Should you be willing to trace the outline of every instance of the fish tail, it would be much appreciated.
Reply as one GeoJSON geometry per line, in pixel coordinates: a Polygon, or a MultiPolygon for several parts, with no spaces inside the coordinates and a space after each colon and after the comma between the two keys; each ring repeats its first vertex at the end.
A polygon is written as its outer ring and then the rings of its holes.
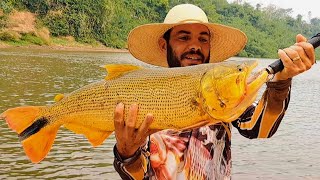
{"type": "Polygon", "coordinates": [[[19,107],[10,109],[6,111],[0,115],[0,119],[5,119],[9,127],[17,133],[22,144],[26,154],[30,159],[33,163],[37,163],[41,161],[47,155],[51,148],[57,133],[59,126],[55,127],[49,124],[49,120],[45,117],[41,117],[41,109],[46,108],[42,106],[27,106],[25,107],[19,107]]]}

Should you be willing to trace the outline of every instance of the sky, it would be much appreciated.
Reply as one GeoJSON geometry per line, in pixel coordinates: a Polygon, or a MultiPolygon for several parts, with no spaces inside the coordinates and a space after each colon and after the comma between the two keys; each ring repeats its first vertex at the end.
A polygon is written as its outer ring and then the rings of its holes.
{"type": "MultiPolygon", "coordinates": [[[[308,12],[311,11],[311,17],[313,18],[318,17],[316,18],[320,18],[320,11],[319,9],[320,5],[320,1],[318,0],[242,0],[242,2],[246,2],[251,4],[254,8],[258,2],[259,3],[262,4],[263,7],[267,6],[269,4],[273,4],[281,8],[288,9],[288,8],[292,8],[293,12],[291,15],[296,18],[297,15],[300,14],[302,15],[304,20],[308,21],[309,20],[308,16],[308,12]]],[[[229,2],[233,2],[236,0],[226,0],[229,2]]]]}

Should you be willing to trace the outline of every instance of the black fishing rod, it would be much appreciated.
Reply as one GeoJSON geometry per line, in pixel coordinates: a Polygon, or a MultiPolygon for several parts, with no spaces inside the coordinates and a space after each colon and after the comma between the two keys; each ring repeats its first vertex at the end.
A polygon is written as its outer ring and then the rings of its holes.
{"type": "MultiPolygon", "coordinates": [[[[280,71],[283,70],[284,66],[281,60],[279,60],[281,59],[277,60],[271,64],[266,68],[266,70],[268,73],[269,74],[275,74],[280,71]]],[[[314,49],[316,49],[319,45],[320,47],[320,33],[317,34],[308,40],[309,43],[313,45],[314,49]]]]}

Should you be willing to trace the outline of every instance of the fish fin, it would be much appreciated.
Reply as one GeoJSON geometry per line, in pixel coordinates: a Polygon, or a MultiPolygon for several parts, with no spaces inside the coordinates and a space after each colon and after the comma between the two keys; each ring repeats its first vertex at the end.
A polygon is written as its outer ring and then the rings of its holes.
{"type": "Polygon", "coordinates": [[[54,128],[50,127],[45,127],[35,134],[34,134],[22,141],[22,144],[25,152],[30,159],[33,163],[37,163],[44,159],[49,152],[53,144],[56,137],[57,132],[59,128],[59,126],[54,128]]]}
{"type": "Polygon", "coordinates": [[[41,106],[25,106],[21,107],[18,107],[9,109],[1,114],[0,117],[0,119],[5,119],[9,127],[13,130],[19,134],[22,132],[33,123],[40,114],[40,109],[44,107],[41,106]]]}
{"type": "Polygon", "coordinates": [[[104,141],[112,132],[104,131],[99,130],[86,127],[81,125],[68,123],[69,124],[64,124],[64,127],[72,131],[77,134],[84,134],[92,145],[93,146],[95,147],[102,144],[104,141]]]}
{"type": "Polygon", "coordinates": [[[205,121],[201,121],[197,123],[187,127],[185,127],[181,129],[178,129],[182,131],[185,130],[193,129],[201,127],[206,125],[210,123],[210,121],[208,120],[203,120],[205,121]]]}
{"type": "Polygon", "coordinates": [[[109,64],[111,65],[106,65],[104,66],[108,73],[108,74],[105,78],[105,80],[108,80],[113,79],[122,75],[126,73],[140,69],[141,69],[141,67],[133,65],[126,64],[128,65],[120,64],[109,64]]]}
{"type": "Polygon", "coordinates": [[[54,97],[54,101],[57,102],[58,102],[64,98],[64,94],[58,94],[54,97]]]}
{"type": "Polygon", "coordinates": [[[40,116],[40,110],[45,107],[41,106],[27,106],[25,107],[19,107],[10,109],[6,111],[0,115],[0,119],[5,119],[7,123],[10,128],[18,133],[23,146],[24,150],[26,154],[30,159],[33,163],[37,163],[41,161],[47,155],[51,148],[57,133],[59,127],[52,128],[52,126],[48,127],[47,125],[49,121],[46,119],[40,116]]]}

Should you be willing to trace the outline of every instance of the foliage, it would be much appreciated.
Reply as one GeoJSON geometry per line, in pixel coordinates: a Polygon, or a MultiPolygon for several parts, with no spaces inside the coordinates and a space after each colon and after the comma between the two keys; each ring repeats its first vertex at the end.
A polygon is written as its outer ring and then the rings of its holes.
{"type": "Polygon", "coordinates": [[[0,16],[0,30],[5,28],[6,24],[8,23],[7,18],[6,16],[0,16]]]}
{"type": "Polygon", "coordinates": [[[19,40],[19,37],[17,35],[13,33],[8,31],[3,31],[5,32],[0,32],[0,40],[3,41],[15,41],[19,40]]]}
{"type": "Polygon", "coordinates": [[[22,41],[30,42],[30,43],[38,45],[44,45],[45,43],[42,39],[38,37],[31,34],[23,34],[21,38],[22,41]]]}
{"type": "MultiPolygon", "coordinates": [[[[0,9],[5,15],[0,17],[0,30],[4,28],[7,21],[7,15],[13,10],[26,10],[37,14],[37,23],[39,28],[44,26],[48,28],[53,37],[70,36],[74,37],[76,41],[81,42],[90,43],[99,42],[109,47],[122,48],[126,48],[126,44],[127,36],[131,29],[141,24],[157,22],[162,22],[168,10],[175,5],[183,3],[191,3],[197,5],[203,9],[206,13],[210,22],[220,23],[241,29],[248,37],[248,44],[239,56],[249,57],[276,58],[278,49],[287,47],[294,43],[296,34],[300,33],[309,38],[320,30],[320,19],[316,18],[312,18],[308,23],[303,20],[301,14],[294,18],[290,15],[293,9],[283,9],[272,5],[264,7],[258,4],[255,8],[247,3],[240,4],[236,3],[228,3],[227,0],[119,0],[115,1],[111,0],[8,0],[0,0],[0,9]]],[[[28,36],[21,36],[24,38],[37,44],[41,44],[41,42],[28,36]]],[[[3,39],[11,37],[7,34],[3,34],[3,39]]],[[[320,53],[318,49],[316,57],[320,57],[320,53]]]]}

